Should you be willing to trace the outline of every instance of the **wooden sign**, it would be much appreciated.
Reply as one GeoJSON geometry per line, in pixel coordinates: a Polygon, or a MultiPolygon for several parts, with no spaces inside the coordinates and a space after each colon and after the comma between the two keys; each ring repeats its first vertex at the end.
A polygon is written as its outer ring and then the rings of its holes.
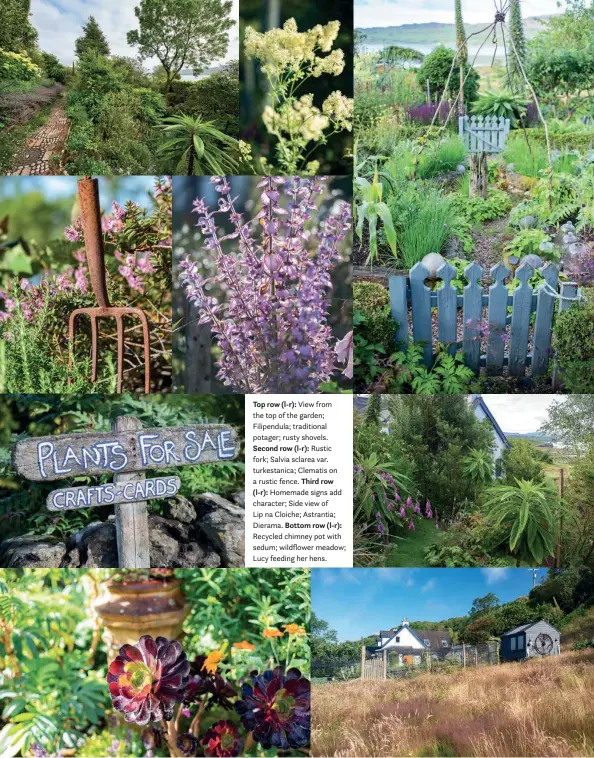
{"type": "Polygon", "coordinates": [[[119,568],[150,568],[150,551],[147,500],[174,496],[182,485],[178,476],[145,479],[145,470],[228,461],[238,457],[239,447],[235,430],[227,425],[204,425],[143,429],[141,421],[129,415],[116,418],[111,432],[64,435],[28,439],[17,443],[13,451],[12,464],[17,473],[31,481],[50,481],[68,477],[113,474],[113,482],[97,486],[64,488],[51,492],[46,502],[50,511],[62,511],[114,504],[119,568]]]}
{"type": "Polygon", "coordinates": [[[174,496],[179,491],[181,484],[179,477],[172,476],[140,480],[136,482],[116,483],[85,487],[74,487],[55,490],[47,496],[47,508],[51,511],[62,511],[93,507],[137,502],[152,499],[160,499],[174,496]]]}
{"type": "Polygon", "coordinates": [[[47,481],[76,476],[107,474],[121,474],[127,472],[167,468],[232,460],[239,454],[235,429],[224,425],[196,425],[192,426],[144,429],[114,433],[89,433],[43,437],[24,440],[16,444],[13,452],[12,463],[17,473],[32,481],[47,481]]]}

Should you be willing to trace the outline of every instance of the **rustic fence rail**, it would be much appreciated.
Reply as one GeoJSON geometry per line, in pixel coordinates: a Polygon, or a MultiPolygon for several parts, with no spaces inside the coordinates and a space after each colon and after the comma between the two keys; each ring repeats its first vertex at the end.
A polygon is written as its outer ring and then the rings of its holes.
{"type": "Polygon", "coordinates": [[[392,317],[397,325],[395,341],[406,348],[409,341],[409,317],[414,343],[423,343],[423,361],[429,366],[434,358],[432,309],[437,308],[437,342],[448,344],[450,355],[462,348],[468,366],[478,375],[482,367],[489,376],[502,376],[506,366],[508,376],[523,376],[529,367],[533,376],[547,373],[551,349],[553,320],[556,303],[559,312],[566,310],[578,297],[578,285],[573,282],[559,282],[559,267],[549,262],[540,271],[545,281],[533,290],[528,281],[535,270],[527,263],[521,264],[514,273],[520,284],[510,293],[505,282],[512,272],[501,262],[489,269],[493,282],[485,292],[480,280],[485,271],[476,263],[469,264],[464,272],[468,282],[460,296],[452,282],[458,273],[450,263],[444,263],[437,272],[437,277],[443,281],[443,287],[432,289],[425,283],[430,271],[421,263],[417,263],[407,275],[395,275],[388,277],[392,317]],[[458,341],[458,314],[461,310],[463,323],[463,339],[458,341]],[[530,318],[534,312],[535,316],[533,329],[530,318]],[[530,339],[533,347],[529,353],[530,339]]]}
{"type": "Polygon", "coordinates": [[[467,150],[471,153],[482,153],[497,154],[504,151],[508,135],[510,131],[510,120],[503,117],[461,116],[459,120],[459,135],[467,150]]]}

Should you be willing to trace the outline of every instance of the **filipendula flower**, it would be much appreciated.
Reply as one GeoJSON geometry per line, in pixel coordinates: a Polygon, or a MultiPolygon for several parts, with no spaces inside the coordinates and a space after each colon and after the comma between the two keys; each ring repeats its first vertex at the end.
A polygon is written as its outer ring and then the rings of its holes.
{"type": "Polygon", "coordinates": [[[242,741],[237,726],[231,722],[224,720],[216,722],[209,730],[208,728],[201,741],[204,751],[205,756],[217,756],[230,757],[239,755],[242,749],[242,741]]]}
{"type": "Polygon", "coordinates": [[[160,637],[155,640],[150,635],[143,635],[136,645],[125,645],[120,648],[119,655],[110,663],[107,678],[114,708],[124,713],[126,721],[142,725],[172,718],[175,704],[182,701],[190,670],[190,666],[179,642],[160,637]]]}
{"type": "Polygon", "coordinates": [[[235,710],[240,716],[245,729],[252,732],[253,737],[265,750],[274,747],[284,750],[303,747],[309,744],[310,736],[310,681],[302,677],[298,669],[292,668],[285,672],[283,667],[277,667],[273,671],[269,670],[258,676],[253,674],[251,682],[246,682],[242,687],[241,693],[242,699],[235,703],[235,710]]]}

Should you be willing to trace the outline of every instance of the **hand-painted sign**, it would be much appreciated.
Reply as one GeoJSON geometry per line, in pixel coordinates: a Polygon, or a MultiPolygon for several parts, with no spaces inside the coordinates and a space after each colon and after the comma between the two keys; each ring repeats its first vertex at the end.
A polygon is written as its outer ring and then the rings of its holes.
{"type": "Polygon", "coordinates": [[[17,473],[32,481],[49,481],[73,476],[109,474],[210,463],[235,459],[238,453],[237,437],[234,428],[224,425],[196,425],[192,426],[158,428],[133,431],[65,435],[28,439],[16,444],[13,454],[13,465],[17,473]]]}
{"type": "Polygon", "coordinates": [[[161,477],[137,481],[117,482],[94,486],[66,488],[53,491],[47,497],[47,508],[51,511],[62,511],[115,504],[135,503],[152,499],[159,499],[174,496],[179,491],[181,484],[179,477],[161,477]]]}

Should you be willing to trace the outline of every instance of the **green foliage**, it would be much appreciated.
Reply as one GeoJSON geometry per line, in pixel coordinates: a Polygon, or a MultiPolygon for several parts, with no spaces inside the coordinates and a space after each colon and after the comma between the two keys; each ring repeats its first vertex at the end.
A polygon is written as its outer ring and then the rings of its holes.
{"type": "Polygon", "coordinates": [[[449,395],[464,394],[468,392],[470,383],[474,378],[474,372],[465,365],[463,356],[460,352],[452,356],[443,348],[436,355],[432,366],[428,367],[422,363],[422,347],[410,344],[406,352],[397,353],[394,360],[395,365],[400,371],[395,381],[396,386],[409,384],[415,394],[428,395],[444,394],[449,395]]]}
{"type": "MultiPolygon", "coordinates": [[[[582,131],[559,134],[554,133],[550,136],[552,147],[561,150],[575,150],[585,151],[589,150],[594,142],[594,130],[586,127],[582,127],[582,131]]],[[[533,149],[535,144],[546,148],[546,140],[544,128],[531,128],[527,130],[528,138],[533,149]]],[[[507,156],[509,147],[517,142],[525,143],[524,133],[519,131],[509,134],[505,155],[507,156]]]]}
{"type": "Polygon", "coordinates": [[[485,506],[487,517],[493,524],[495,528],[505,527],[506,532],[505,541],[509,543],[509,548],[512,553],[517,554],[519,560],[523,560],[535,565],[541,565],[544,559],[553,555],[559,506],[558,496],[555,489],[548,482],[535,482],[530,480],[516,479],[514,485],[500,485],[489,489],[485,506]]]}
{"type": "Polygon", "coordinates": [[[110,48],[106,38],[95,18],[91,15],[87,22],[83,27],[83,35],[75,40],[75,54],[80,60],[87,55],[100,56],[110,56],[110,48]]]}
{"type": "Polygon", "coordinates": [[[382,285],[366,281],[353,283],[353,302],[354,310],[359,312],[364,318],[358,325],[357,334],[361,336],[370,344],[380,344],[388,355],[393,351],[395,344],[394,340],[396,327],[391,314],[388,291],[382,285]]]}
{"type": "Polygon", "coordinates": [[[459,60],[466,62],[468,58],[468,48],[466,38],[466,33],[464,25],[461,0],[455,0],[455,12],[456,34],[456,46],[459,53],[459,60]]]}
{"type": "Polygon", "coordinates": [[[382,170],[382,174],[393,184],[408,179],[431,179],[456,170],[459,165],[464,165],[466,158],[466,149],[458,137],[442,138],[423,145],[416,144],[408,140],[403,140],[397,143],[392,149],[388,160],[382,170]]]}
{"type": "Polygon", "coordinates": [[[520,259],[529,254],[536,254],[546,258],[551,256],[551,254],[546,254],[541,248],[542,245],[551,242],[550,236],[540,229],[522,229],[509,243],[506,248],[509,255],[517,255],[520,259]]]}
{"type": "MultiPolygon", "coordinates": [[[[417,71],[417,79],[421,87],[425,87],[428,79],[433,100],[438,103],[445,89],[455,55],[454,50],[439,45],[427,55],[417,71]]],[[[474,102],[478,94],[480,77],[477,71],[466,62],[463,62],[463,76],[467,79],[464,88],[464,94],[465,102],[470,103],[474,102]]],[[[460,85],[460,64],[458,60],[454,67],[449,83],[449,91],[450,99],[454,99],[460,85]]]]}
{"type": "Polygon", "coordinates": [[[486,199],[480,196],[476,196],[472,198],[467,198],[457,201],[456,208],[471,224],[480,224],[498,219],[506,215],[510,210],[512,205],[508,194],[501,190],[494,189],[490,190],[486,199]]]}
{"type": "Polygon", "coordinates": [[[382,343],[375,343],[371,341],[365,336],[366,330],[367,320],[361,311],[355,310],[353,316],[354,338],[354,373],[355,381],[365,389],[368,389],[370,385],[383,370],[382,357],[389,353],[382,343]]]}
{"type": "Polygon", "coordinates": [[[27,54],[15,52],[0,49],[0,81],[36,81],[40,76],[40,68],[31,59],[27,54]]]}
{"type": "Polygon", "coordinates": [[[512,440],[511,448],[506,448],[503,452],[501,458],[501,465],[504,484],[513,485],[517,479],[530,480],[538,484],[544,482],[544,473],[541,461],[537,456],[537,452],[533,444],[527,439],[512,440]]]}
{"type": "Polygon", "coordinates": [[[589,301],[573,303],[568,309],[558,314],[553,329],[553,345],[556,360],[561,371],[561,377],[567,391],[577,393],[585,393],[594,392],[594,305],[589,301]]]}
{"type": "Polygon", "coordinates": [[[50,79],[66,85],[67,71],[66,67],[61,64],[58,58],[54,55],[43,51],[41,54],[43,61],[43,70],[46,76],[50,79]]]}
{"type": "Polygon", "coordinates": [[[471,449],[463,460],[463,470],[465,475],[473,482],[481,487],[486,485],[491,480],[494,467],[494,463],[492,454],[490,450],[471,449]]]}
{"type": "Polygon", "coordinates": [[[166,91],[170,90],[171,82],[184,68],[191,68],[195,76],[199,74],[209,62],[223,57],[227,50],[229,37],[228,32],[235,23],[230,17],[232,5],[231,0],[140,0],[140,4],[134,10],[140,28],[127,32],[128,45],[137,46],[141,60],[157,57],[166,73],[166,91]]]}
{"type": "Polygon", "coordinates": [[[493,92],[495,91],[490,91],[479,94],[478,98],[472,105],[472,114],[485,117],[489,116],[498,118],[503,117],[510,120],[511,127],[514,128],[522,121],[527,109],[527,103],[523,96],[507,91],[493,92]]]}
{"type": "Polygon", "coordinates": [[[542,144],[533,138],[533,134],[536,130],[532,129],[527,132],[527,136],[522,132],[513,133],[509,135],[504,154],[504,158],[507,163],[513,165],[515,171],[521,175],[536,178],[540,177],[540,172],[548,169],[548,156],[546,147],[546,143],[542,144]]]}
{"type": "MultiPolygon", "coordinates": [[[[77,758],[97,758],[97,756],[109,756],[115,758],[128,758],[146,756],[147,749],[143,741],[143,735],[140,730],[132,729],[127,725],[120,725],[113,727],[109,727],[100,732],[88,736],[82,747],[78,748],[76,754],[77,758]]],[[[151,751],[154,756],[169,756],[169,751],[164,747],[159,748],[152,748],[151,751]]]]}
{"type": "Polygon", "coordinates": [[[531,56],[528,75],[538,95],[548,99],[555,100],[563,98],[577,100],[581,95],[582,91],[590,88],[594,71],[591,49],[571,50],[564,47],[558,49],[548,49],[544,51],[540,51],[531,56]]]}
{"type": "Polygon", "coordinates": [[[22,0],[3,0],[0,6],[0,49],[20,53],[24,51],[32,54],[35,50],[38,35],[37,31],[32,25],[29,18],[30,8],[30,3],[22,0]]]}
{"type": "Polygon", "coordinates": [[[176,163],[176,170],[189,176],[206,174],[223,175],[237,171],[239,158],[238,141],[217,129],[212,121],[204,121],[200,116],[194,117],[183,115],[165,118],[160,127],[166,139],[158,148],[158,152],[172,163],[176,163]]]}
{"type": "Polygon", "coordinates": [[[526,85],[524,75],[526,70],[528,53],[522,15],[520,0],[511,0],[510,5],[510,12],[509,29],[511,38],[510,45],[511,49],[507,58],[508,64],[507,76],[508,76],[508,85],[513,89],[524,89],[526,85]]]}
{"type": "Polygon", "coordinates": [[[369,255],[366,263],[373,265],[378,255],[377,239],[378,223],[381,219],[386,242],[396,257],[396,234],[393,219],[389,208],[383,200],[384,187],[379,178],[378,170],[376,165],[372,181],[360,176],[355,177],[356,193],[354,219],[356,232],[361,241],[363,237],[363,226],[367,223],[369,238],[369,255]]]}

